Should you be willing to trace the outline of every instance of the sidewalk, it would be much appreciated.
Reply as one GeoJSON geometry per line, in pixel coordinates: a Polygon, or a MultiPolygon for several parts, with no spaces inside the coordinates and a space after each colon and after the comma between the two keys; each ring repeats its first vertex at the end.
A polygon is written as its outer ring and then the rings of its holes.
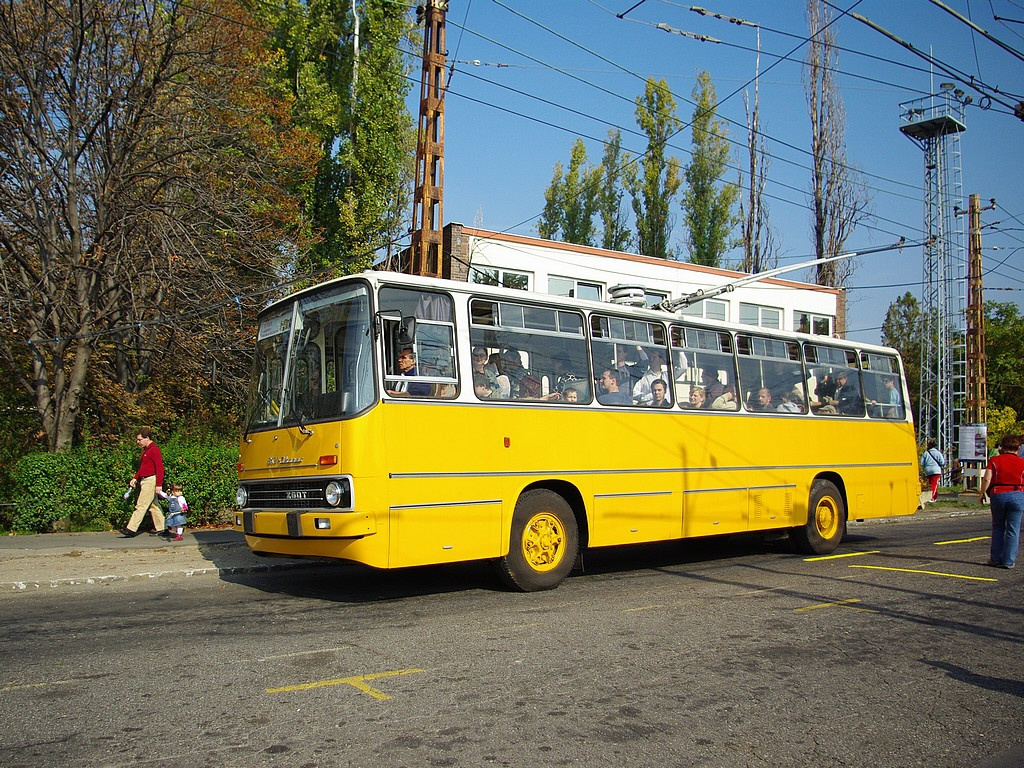
{"type": "MultiPolygon", "coordinates": [[[[66,586],[98,586],[131,579],[161,579],[193,577],[221,577],[244,574],[323,566],[323,561],[298,560],[257,557],[250,552],[241,533],[225,529],[186,531],[183,542],[170,542],[144,533],[134,538],[125,538],[114,532],[0,536],[0,593],[23,592],[66,586]]],[[[964,508],[951,503],[952,498],[941,498],[937,503],[928,505],[915,516],[924,517],[988,514],[988,507],[964,508]]],[[[912,520],[912,518],[883,518],[865,523],[912,520]]]]}
{"type": "Polygon", "coordinates": [[[187,530],[183,542],[170,542],[145,533],[133,538],[122,537],[116,532],[0,536],[0,592],[29,591],[74,585],[103,585],[125,580],[182,577],[215,577],[308,567],[313,561],[257,557],[250,552],[241,533],[230,530],[187,530]]]}

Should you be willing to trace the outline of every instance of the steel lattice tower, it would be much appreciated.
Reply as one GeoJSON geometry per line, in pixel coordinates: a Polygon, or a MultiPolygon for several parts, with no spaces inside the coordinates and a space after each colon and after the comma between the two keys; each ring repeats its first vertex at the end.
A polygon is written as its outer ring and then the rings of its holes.
{"type": "Polygon", "coordinates": [[[922,440],[934,438],[947,458],[947,478],[956,456],[956,430],[963,419],[966,394],[966,321],[965,294],[967,271],[962,229],[958,224],[956,212],[963,198],[960,135],[965,131],[963,93],[944,83],[941,92],[928,97],[900,104],[900,130],[924,150],[924,234],[922,284],[921,374],[917,437],[922,440]]]}

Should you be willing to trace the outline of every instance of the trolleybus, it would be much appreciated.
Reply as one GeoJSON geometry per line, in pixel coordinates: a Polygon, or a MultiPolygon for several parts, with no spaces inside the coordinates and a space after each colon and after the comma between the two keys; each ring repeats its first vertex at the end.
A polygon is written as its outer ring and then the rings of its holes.
{"type": "Polygon", "coordinates": [[[306,289],[267,307],[259,317],[252,391],[239,455],[236,525],[254,553],[271,556],[334,558],[385,569],[483,559],[494,561],[502,578],[513,588],[529,591],[558,586],[586,549],[754,531],[787,532],[801,551],[825,554],[839,546],[848,520],[913,514],[919,491],[915,440],[901,360],[893,349],[830,338],[699,319],[663,311],[383,272],[365,272],[306,289]]]}

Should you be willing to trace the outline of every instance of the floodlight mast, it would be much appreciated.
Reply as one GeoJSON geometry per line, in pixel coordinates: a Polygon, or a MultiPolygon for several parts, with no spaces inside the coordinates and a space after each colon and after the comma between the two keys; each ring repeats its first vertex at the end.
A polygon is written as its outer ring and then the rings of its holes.
{"type": "Polygon", "coordinates": [[[734,290],[738,287],[755,282],[781,274],[821,264],[873,253],[902,249],[906,243],[906,239],[902,236],[897,242],[890,245],[869,249],[865,249],[812,260],[752,274],[728,283],[707,290],[701,289],[673,300],[666,300],[658,304],[657,308],[665,311],[674,312],[705,299],[711,298],[734,290]]]}

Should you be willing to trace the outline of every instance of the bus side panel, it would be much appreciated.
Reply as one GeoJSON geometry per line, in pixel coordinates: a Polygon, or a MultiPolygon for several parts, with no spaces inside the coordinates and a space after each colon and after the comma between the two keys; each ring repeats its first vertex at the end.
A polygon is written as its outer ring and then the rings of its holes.
{"type": "Polygon", "coordinates": [[[384,414],[389,484],[387,509],[390,520],[390,560],[393,567],[499,557],[503,518],[501,481],[490,474],[501,465],[502,438],[499,430],[485,424],[494,413],[478,407],[427,403],[384,402],[381,408],[384,414]]]}

